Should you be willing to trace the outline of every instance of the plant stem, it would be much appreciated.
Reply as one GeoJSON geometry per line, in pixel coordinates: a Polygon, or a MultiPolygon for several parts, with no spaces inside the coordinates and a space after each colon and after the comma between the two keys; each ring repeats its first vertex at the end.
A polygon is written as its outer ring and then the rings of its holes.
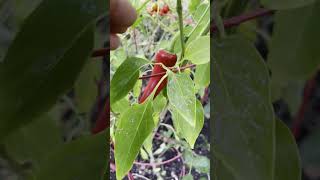
{"type": "Polygon", "coordinates": [[[179,62],[184,56],[185,52],[185,42],[183,25],[183,19],[182,8],[182,4],[181,0],[177,0],[177,11],[179,19],[179,26],[180,34],[181,48],[182,50],[180,58],[179,62]]]}
{"type": "Polygon", "coordinates": [[[301,133],[301,126],[308,106],[311,100],[311,96],[314,91],[316,87],[316,74],[313,78],[308,81],[306,85],[304,90],[302,103],[301,103],[297,114],[293,122],[292,128],[292,132],[295,138],[297,139],[300,137],[301,133]]]}
{"type": "Polygon", "coordinates": [[[218,8],[218,4],[217,2],[213,4],[213,9],[214,15],[213,13],[214,24],[216,25],[213,25],[217,28],[215,29],[218,30],[220,37],[223,38],[226,36],[225,31],[224,25],[221,15],[220,17],[220,12],[218,8]]]}
{"type": "MultiPolygon", "coordinates": [[[[194,64],[189,64],[191,65],[187,65],[178,69],[176,68],[168,68],[170,69],[174,72],[178,72],[179,70],[183,70],[197,66],[194,64]]],[[[162,76],[166,74],[166,72],[162,72],[164,73],[159,73],[151,75],[146,75],[138,78],[141,79],[147,79],[153,77],[162,76]]]]}
{"type": "Polygon", "coordinates": [[[98,49],[93,51],[92,56],[93,57],[100,57],[105,56],[110,52],[110,48],[101,48],[103,49],[98,49]]]}
{"type": "MultiPolygon", "coordinates": [[[[275,11],[262,8],[260,8],[258,9],[253,11],[242,15],[233,17],[222,22],[224,28],[230,28],[241,24],[247,21],[264,16],[270,15],[274,14],[275,11]]],[[[182,19],[182,5],[180,4],[181,11],[179,9],[179,2],[177,8],[179,14],[181,13],[181,15],[179,15],[179,24],[180,32],[181,43],[183,54],[181,55],[184,55],[184,50],[185,50],[184,46],[185,46],[184,40],[183,27],[183,21],[181,20],[180,19],[182,19]]],[[[103,48],[101,49],[93,50],[92,57],[99,57],[104,56],[108,54],[110,50],[110,48],[103,48]]],[[[216,32],[218,30],[218,26],[215,24],[210,27],[210,31],[212,32],[216,32]]],[[[180,1],[181,3],[181,0],[177,0],[178,2],[180,1]]]]}
{"type": "MultiPolygon", "coordinates": [[[[243,15],[233,17],[224,21],[223,24],[224,28],[228,28],[239,25],[244,22],[249,21],[256,18],[269,15],[271,15],[276,11],[260,8],[258,9],[248,13],[242,14],[243,15]]],[[[215,32],[220,29],[219,28],[218,26],[214,24],[215,25],[211,26],[211,32],[215,32]]]]}

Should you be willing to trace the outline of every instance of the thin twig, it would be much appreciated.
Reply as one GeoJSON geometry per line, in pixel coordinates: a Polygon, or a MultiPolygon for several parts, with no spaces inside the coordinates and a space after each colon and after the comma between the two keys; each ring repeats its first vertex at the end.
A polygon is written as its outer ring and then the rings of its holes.
{"type": "MultiPolygon", "coordinates": [[[[264,16],[271,15],[275,12],[274,10],[270,10],[262,8],[259,8],[259,9],[237,16],[231,18],[224,21],[223,23],[225,28],[228,28],[239,25],[244,22],[249,21],[256,18],[264,16]]],[[[211,27],[211,32],[216,32],[218,29],[219,28],[215,25],[214,25],[212,26],[211,27]]]]}
{"type": "MultiPolygon", "coordinates": [[[[174,71],[172,72],[178,72],[179,70],[183,70],[182,71],[186,69],[195,67],[197,65],[193,64],[189,64],[191,65],[187,65],[178,69],[176,68],[168,68],[171,69],[174,71]]],[[[166,74],[166,72],[162,72],[164,73],[159,73],[150,75],[146,75],[141,77],[138,78],[140,79],[147,79],[153,77],[162,76],[166,74]]]]}
{"type": "Polygon", "coordinates": [[[156,163],[148,163],[134,162],[135,165],[144,166],[155,167],[170,163],[171,162],[172,162],[182,157],[182,154],[180,153],[179,152],[176,156],[168,160],[156,163]]]}

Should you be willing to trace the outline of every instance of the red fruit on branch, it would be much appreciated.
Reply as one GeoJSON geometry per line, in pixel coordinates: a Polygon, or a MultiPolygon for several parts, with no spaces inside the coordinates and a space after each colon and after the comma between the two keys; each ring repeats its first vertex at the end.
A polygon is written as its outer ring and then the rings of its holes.
{"type": "MultiPolygon", "coordinates": [[[[161,50],[156,54],[155,59],[155,63],[161,63],[165,66],[168,67],[172,67],[176,64],[177,60],[177,56],[174,54],[172,54],[164,50],[161,50]]],[[[153,91],[156,87],[158,83],[164,75],[159,76],[151,77],[142,95],[139,100],[139,102],[140,104],[144,102],[152,93],[153,91]]],[[[156,64],[153,69],[151,75],[153,75],[166,72],[166,70],[160,65],[156,64]]],[[[160,93],[162,89],[166,86],[167,82],[167,78],[162,81],[155,93],[154,98],[160,93]]]]}
{"type": "Polygon", "coordinates": [[[94,126],[92,130],[91,131],[92,134],[97,134],[103,131],[107,128],[109,127],[110,113],[110,106],[109,99],[107,99],[106,102],[105,106],[101,111],[99,114],[97,121],[96,121],[94,126]]]}
{"type": "Polygon", "coordinates": [[[169,6],[166,4],[165,4],[162,9],[161,9],[164,14],[167,14],[170,10],[169,6]]]}

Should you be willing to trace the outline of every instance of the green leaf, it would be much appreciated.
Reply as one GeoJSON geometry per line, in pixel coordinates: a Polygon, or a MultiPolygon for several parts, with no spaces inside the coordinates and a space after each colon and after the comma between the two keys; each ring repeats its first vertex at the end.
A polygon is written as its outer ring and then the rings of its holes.
{"type": "Polygon", "coordinates": [[[81,114],[82,113],[86,113],[90,112],[90,111],[97,99],[98,91],[98,85],[96,81],[100,79],[101,71],[101,67],[102,65],[100,61],[96,61],[91,59],[89,59],[89,61],[81,72],[79,77],[75,84],[75,93],[77,106],[81,114]]]}
{"type": "Polygon", "coordinates": [[[188,45],[186,48],[185,56],[184,59],[189,60],[193,63],[198,65],[201,64],[205,64],[209,62],[210,62],[210,37],[208,36],[202,36],[200,37],[188,44],[188,45]]]}
{"type": "Polygon", "coordinates": [[[139,77],[139,69],[144,65],[148,63],[148,61],[144,59],[133,57],[129,57],[121,64],[115,73],[111,81],[110,88],[110,97],[111,95],[110,103],[112,104],[124,97],[130,92],[136,83],[139,77]]]}
{"type": "Polygon", "coordinates": [[[119,113],[120,115],[130,108],[130,103],[127,97],[121,99],[120,100],[115,103],[114,102],[111,106],[113,114],[114,113],[119,113]]]}
{"type": "Polygon", "coordinates": [[[176,74],[172,73],[169,73],[167,89],[167,93],[170,105],[172,110],[176,111],[184,120],[192,126],[195,127],[196,121],[196,114],[197,110],[196,106],[195,87],[193,82],[189,75],[185,73],[176,74]]]}
{"type": "MultiPolygon", "coordinates": [[[[270,100],[268,72],[263,60],[251,43],[243,38],[235,36],[231,36],[219,42],[213,40],[212,48],[215,70],[213,73],[214,82],[213,91],[213,115],[214,119],[212,125],[213,136],[212,143],[214,158],[220,161],[227,169],[236,180],[269,180],[273,179],[275,152],[274,154],[275,144],[275,125],[272,106],[270,100]]],[[[222,176],[218,178],[224,179],[222,176]]]]}
{"type": "Polygon", "coordinates": [[[62,132],[58,129],[58,125],[46,114],[33,122],[15,131],[8,136],[4,139],[4,143],[9,154],[21,163],[27,161],[31,161],[36,168],[38,168],[39,164],[49,153],[53,151],[57,148],[63,145],[62,132]]]}
{"type": "Polygon", "coordinates": [[[201,1],[202,0],[190,0],[188,8],[190,13],[192,13],[196,10],[199,5],[201,1]]]}
{"type": "Polygon", "coordinates": [[[141,92],[142,83],[141,79],[140,81],[137,81],[133,88],[133,93],[134,97],[138,98],[141,92]]]}
{"type": "Polygon", "coordinates": [[[167,99],[161,94],[160,94],[154,99],[153,104],[154,113],[160,114],[163,110],[167,104],[167,99]]]}
{"type": "Polygon", "coordinates": [[[133,106],[120,117],[116,131],[115,140],[115,153],[116,169],[116,173],[117,179],[122,179],[131,168],[136,157],[145,140],[151,133],[154,127],[153,116],[152,118],[153,111],[152,104],[148,100],[146,103],[133,106]]]}
{"type": "Polygon", "coordinates": [[[260,0],[262,4],[268,8],[277,10],[290,9],[297,8],[312,4],[313,3],[317,1],[315,0],[260,0]]]}
{"type": "Polygon", "coordinates": [[[146,151],[149,155],[152,154],[153,150],[153,146],[152,148],[153,144],[153,136],[154,138],[153,133],[151,133],[146,139],[143,144],[143,148],[144,147],[146,151]]]}
{"type": "Polygon", "coordinates": [[[170,109],[171,112],[173,117],[173,123],[176,130],[178,134],[179,134],[184,138],[185,138],[191,147],[192,148],[194,148],[194,145],[203,127],[204,123],[204,111],[201,102],[198,100],[197,99],[196,106],[196,119],[195,126],[190,125],[187,120],[182,117],[176,110],[175,108],[170,109]]]}
{"type": "Polygon", "coordinates": [[[203,64],[197,66],[196,69],[194,80],[197,90],[198,89],[200,88],[209,86],[210,82],[210,61],[209,63],[203,64]]]}
{"type": "Polygon", "coordinates": [[[281,92],[282,98],[288,105],[289,110],[292,115],[294,115],[297,113],[301,103],[304,89],[305,83],[304,81],[300,81],[296,80],[298,81],[289,81],[285,87],[283,88],[281,92]]]}
{"type": "MultiPolygon", "coordinates": [[[[206,3],[203,3],[198,7],[196,11],[193,15],[193,19],[195,20],[197,24],[196,25],[188,35],[189,36],[188,38],[187,45],[193,41],[201,36],[203,32],[210,24],[210,4],[206,3]]],[[[209,44],[208,45],[209,47],[209,44]]]]}
{"type": "Polygon", "coordinates": [[[24,22],[19,32],[12,43],[2,63],[0,63],[0,82],[2,85],[0,89],[0,139],[13,130],[29,122],[36,117],[45,112],[54,105],[59,96],[71,88],[93,48],[93,32],[92,23],[107,10],[107,2],[102,0],[44,0],[32,13],[24,22]]]}
{"type": "Polygon", "coordinates": [[[298,9],[280,11],[276,14],[274,34],[272,40],[270,54],[268,59],[269,65],[272,71],[272,81],[276,81],[274,84],[278,82],[286,82],[289,80],[305,80],[311,77],[316,70],[320,63],[320,57],[318,45],[320,38],[319,34],[320,30],[320,24],[318,23],[320,16],[320,2],[314,3],[314,5],[298,9]]]}
{"type": "Polygon", "coordinates": [[[188,166],[194,168],[200,173],[209,173],[210,171],[210,161],[207,157],[195,154],[193,152],[189,151],[185,151],[183,154],[184,160],[187,165],[188,163],[188,166]]]}
{"type": "Polygon", "coordinates": [[[280,120],[276,119],[276,159],[275,172],[275,176],[274,180],[300,180],[301,178],[301,173],[300,160],[298,148],[295,139],[291,133],[290,129],[280,120]]]}
{"type": "Polygon", "coordinates": [[[95,136],[83,137],[70,143],[66,144],[60,148],[49,155],[43,163],[41,163],[40,168],[35,174],[36,179],[57,180],[69,180],[73,179],[82,180],[86,180],[90,179],[95,180],[101,180],[107,168],[108,149],[107,144],[107,138],[106,131],[95,136]]]}
{"type": "Polygon", "coordinates": [[[214,162],[213,169],[214,167],[214,179],[217,180],[236,180],[232,174],[225,166],[221,161],[216,159],[214,162]]]}
{"type": "MultiPolygon", "coordinates": [[[[49,110],[56,102],[57,98],[70,89],[71,89],[76,79],[92,50],[93,44],[93,28],[90,27],[76,40],[74,45],[66,53],[62,52],[61,57],[53,56],[48,59],[42,59],[32,58],[31,54],[25,53],[25,57],[19,57],[22,52],[16,53],[13,51],[21,49],[13,44],[12,51],[9,50],[7,61],[0,65],[0,83],[4,85],[0,89],[0,115],[1,119],[0,124],[0,139],[12,131],[31,121],[36,117],[49,110]],[[16,62],[16,60],[26,60],[24,61],[20,61],[16,62]]],[[[44,53],[39,49],[37,49],[41,52],[44,53]]]]}

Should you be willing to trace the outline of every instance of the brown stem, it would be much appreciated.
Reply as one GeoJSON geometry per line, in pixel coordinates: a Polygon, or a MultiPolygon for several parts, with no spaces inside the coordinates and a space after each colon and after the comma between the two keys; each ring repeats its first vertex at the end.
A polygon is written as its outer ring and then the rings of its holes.
{"type": "Polygon", "coordinates": [[[134,162],[135,165],[144,166],[156,167],[159,166],[166,164],[167,164],[176,160],[182,157],[182,154],[178,152],[178,154],[174,157],[168,160],[156,163],[148,163],[134,162]]]}
{"type": "Polygon", "coordinates": [[[110,52],[110,48],[108,47],[106,48],[98,49],[93,51],[92,56],[93,57],[101,57],[105,56],[110,52]]]}
{"type": "MultiPolygon", "coordinates": [[[[164,73],[159,73],[150,75],[146,75],[141,77],[138,78],[140,79],[147,79],[153,77],[162,76],[166,74],[166,72],[162,72],[164,73]]],[[[178,72],[179,70],[183,70],[182,71],[186,69],[191,68],[197,66],[194,64],[189,64],[191,65],[187,65],[178,69],[176,68],[168,68],[171,69],[174,71],[172,72],[178,72]]]]}
{"type": "MultiPolygon", "coordinates": [[[[270,15],[272,15],[275,11],[262,8],[259,8],[259,9],[237,16],[231,18],[224,21],[223,23],[225,28],[229,28],[235,26],[236,26],[242,23],[259,17],[270,15]]],[[[211,26],[211,32],[215,32],[218,30],[216,25],[215,24],[211,26]]]]}

